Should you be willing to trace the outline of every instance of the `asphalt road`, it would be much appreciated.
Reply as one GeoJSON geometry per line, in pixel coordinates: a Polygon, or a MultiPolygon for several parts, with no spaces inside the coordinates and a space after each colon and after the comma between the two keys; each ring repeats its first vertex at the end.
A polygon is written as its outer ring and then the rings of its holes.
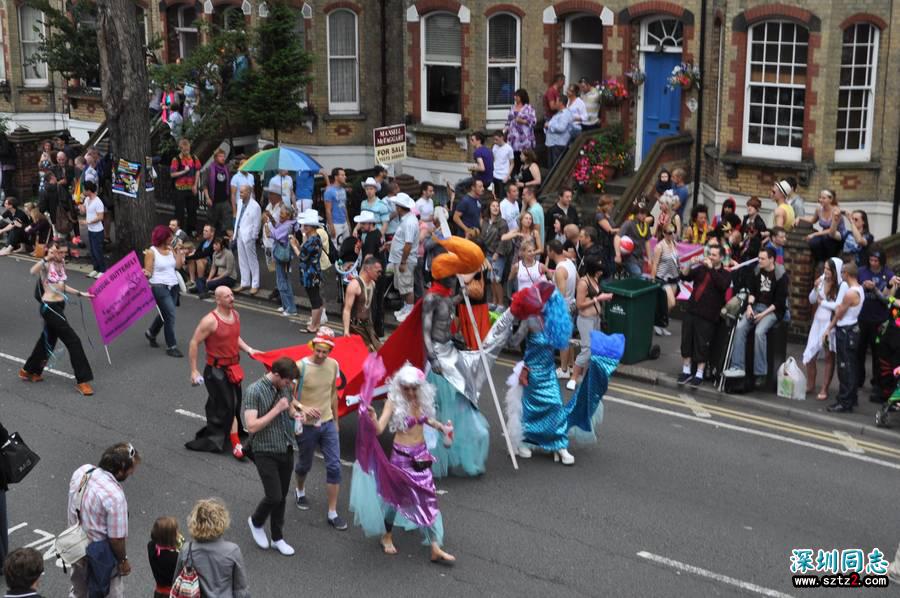
{"type": "MultiPolygon", "coordinates": [[[[144,456],[143,464],[125,485],[130,507],[129,551],[135,572],[127,579],[128,595],[150,595],[153,585],[145,548],[154,518],[169,513],[183,521],[196,498],[219,496],[231,507],[232,527],[225,536],[242,546],[254,596],[289,596],[311,591],[323,596],[371,595],[522,596],[664,596],[803,595],[822,591],[793,589],[788,561],[792,548],[878,548],[892,558],[900,538],[896,509],[900,447],[853,438],[751,412],[684,400],[669,392],[616,379],[609,391],[599,444],[572,448],[577,464],[567,469],[542,454],[520,462],[520,471],[513,471],[488,394],[481,398],[493,431],[487,474],[478,479],[448,479],[437,482],[446,530],[446,549],[459,557],[455,568],[432,566],[416,534],[397,534],[398,557],[387,557],[355,527],[341,534],[325,524],[324,469],[318,461],[307,485],[313,508],[305,513],[289,507],[285,535],[299,551],[292,559],[255,548],[245,522],[262,493],[253,464],[236,462],[231,456],[187,452],[182,446],[203,423],[182,412],[203,413],[204,391],[190,386],[187,360],[167,357],[161,349],[150,349],[141,335],[150,318],[118,338],[110,348],[112,366],[107,364],[88,304],[84,311],[94,349],[88,344],[77,304],[68,309],[94,366],[96,396],[82,398],[65,375],[48,374],[40,385],[18,381],[16,358],[26,358],[41,329],[26,260],[0,259],[0,331],[0,417],[9,429],[19,431],[43,459],[31,475],[8,493],[11,546],[32,544],[44,550],[54,535],[65,528],[66,485],[74,468],[98,460],[103,448],[117,441],[130,440],[144,456]]],[[[310,337],[263,305],[241,306],[243,336],[254,348],[266,349],[293,344],[310,337]]],[[[182,349],[199,318],[213,306],[190,297],[178,309],[177,334],[182,349]]],[[[65,596],[68,580],[48,559],[42,594],[51,597],[65,596]]],[[[352,462],[355,417],[342,422],[342,455],[352,462]]],[[[499,387],[508,374],[510,362],[502,358],[493,375],[499,387]]],[[[339,508],[345,515],[350,471],[347,467],[339,508]]],[[[90,280],[73,271],[70,284],[86,289],[90,280]]],[[[250,380],[264,373],[261,366],[244,363],[250,380]]],[[[891,595],[895,590],[866,589],[853,594],[891,595]]],[[[64,373],[72,371],[66,357],[55,366],[64,373]]]]}

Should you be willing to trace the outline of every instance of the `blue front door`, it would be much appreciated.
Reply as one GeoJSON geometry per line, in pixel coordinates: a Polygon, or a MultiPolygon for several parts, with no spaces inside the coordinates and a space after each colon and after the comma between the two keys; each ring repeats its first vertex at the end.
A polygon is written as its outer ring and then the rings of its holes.
{"type": "Polygon", "coordinates": [[[679,131],[681,104],[681,88],[675,90],[667,89],[667,80],[673,70],[681,61],[681,53],[645,53],[645,72],[646,76],[643,92],[643,112],[642,159],[647,155],[658,138],[674,135],[679,131]]]}

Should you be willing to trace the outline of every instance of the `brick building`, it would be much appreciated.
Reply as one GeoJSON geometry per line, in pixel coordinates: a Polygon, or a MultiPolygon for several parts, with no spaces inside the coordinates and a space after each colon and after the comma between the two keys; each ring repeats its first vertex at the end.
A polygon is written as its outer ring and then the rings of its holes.
{"type": "MultiPolygon", "coordinates": [[[[891,28],[900,25],[900,9],[890,0],[797,0],[782,3],[753,0],[662,1],[524,0],[505,2],[486,0],[290,0],[298,8],[297,31],[315,57],[307,98],[311,116],[305,127],[282,134],[282,142],[305,149],[327,166],[362,168],[372,165],[371,128],[405,121],[408,126],[409,157],[401,167],[406,174],[438,182],[463,176],[471,155],[467,136],[472,131],[502,127],[515,89],[525,87],[541,117],[541,96],[554,73],[563,73],[568,80],[618,78],[638,67],[647,77],[623,106],[601,111],[604,124],[621,123],[635,142],[635,161],[639,166],[657,138],[688,131],[698,145],[700,198],[717,210],[727,196],[766,195],[772,179],[793,175],[800,181],[799,191],[811,204],[822,187],[833,188],[842,202],[866,209],[877,238],[890,233],[900,133],[900,111],[889,108],[900,87],[894,76],[900,58],[900,36],[891,36],[891,28]],[[702,91],[665,91],[665,78],[682,61],[702,67],[702,91]]],[[[0,41],[4,50],[0,76],[0,111],[33,131],[67,128],[84,139],[104,117],[89,82],[65,82],[37,66],[23,66],[23,57],[34,51],[35,11],[10,2],[0,6],[0,41]]],[[[267,17],[263,0],[137,0],[136,14],[147,37],[163,36],[160,59],[168,62],[186,54],[201,41],[200,19],[236,25],[267,17]]]]}

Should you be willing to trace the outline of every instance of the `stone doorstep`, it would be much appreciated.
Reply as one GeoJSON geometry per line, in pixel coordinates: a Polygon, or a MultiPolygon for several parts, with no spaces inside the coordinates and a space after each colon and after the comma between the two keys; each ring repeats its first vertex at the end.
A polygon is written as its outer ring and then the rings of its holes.
{"type": "MultiPolygon", "coordinates": [[[[615,373],[615,377],[625,378],[680,391],[699,394],[704,398],[748,408],[798,421],[802,421],[883,441],[900,444],[900,435],[896,430],[880,428],[857,421],[797,408],[791,405],[793,401],[772,395],[765,399],[753,396],[728,394],[717,390],[708,385],[693,389],[678,385],[675,377],[648,367],[620,364],[615,373]]],[[[254,297],[246,293],[236,294],[240,299],[270,306],[274,316],[277,307],[267,299],[272,290],[260,287],[258,295],[254,297]]],[[[335,303],[326,301],[326,312],[330,319],[329,323],[333,327],[341,327],[342,311],[327,308],[335,303]]],[[[385,316],[385,326],[386,332],[396,329],[399,324],[388,310],[385,316]]],[[[295,301],[302,309],[309,310],[310,306],[307,297],[295,296],[295,301]]],[[[90,271],[90,265],[73,264],[68,268],[86,273],[90,271]]],[[[503,354],[518,361],[521,356],[504,350],[503,354]]],[[[581,344],[574,339],[573,346],[577,347],[581,344]]],[[[184,296],[197,299],[196,295],[188,294],[184,296]]],[[[864,396],[860,400],[868,400],[864,396]]]]}

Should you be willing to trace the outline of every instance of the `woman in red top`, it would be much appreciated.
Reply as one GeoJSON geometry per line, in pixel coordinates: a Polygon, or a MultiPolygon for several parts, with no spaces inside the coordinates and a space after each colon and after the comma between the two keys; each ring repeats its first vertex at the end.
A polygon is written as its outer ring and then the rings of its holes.
{"type": "Polygon", "coordinates": [[[199,161],[191,152],[190,140],[183,138],[178,142],[180,153],[172,161],[170,167],[171,176],[175,181],[174,218],[184,225],[185,230],[190,236],[194,236],[196,229],[197,195],[201,165],[199,161]]]}

